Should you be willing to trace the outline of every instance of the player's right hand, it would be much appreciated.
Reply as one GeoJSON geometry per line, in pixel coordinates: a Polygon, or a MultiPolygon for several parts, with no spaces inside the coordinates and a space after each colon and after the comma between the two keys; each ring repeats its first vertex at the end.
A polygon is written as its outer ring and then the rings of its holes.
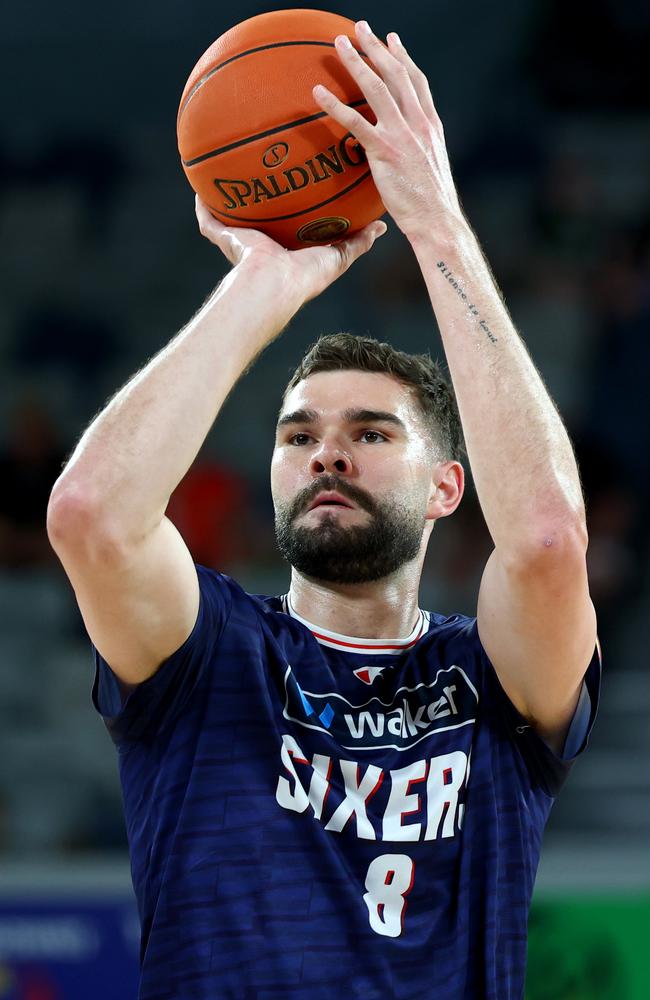
{"type": "Polygon", "coordinates": [[[385,233],[387,228],[383,221],[377,220],[347,239],[332,245],[310,247],[298,250],[288,250],[260,231],[246,228],[229,228],[220,223],[211,213],[204,201],[197,195],[195,201],[197,217],[201,234],[220,249],[230,263],[236,266],[245,259],[255,258],[266,268],[276,268],[283,278],[291,282],[290,287],[300,290],[303,303],[318,295],[350,267],[352,263],[371,248],[377,238],[385,233]]]}

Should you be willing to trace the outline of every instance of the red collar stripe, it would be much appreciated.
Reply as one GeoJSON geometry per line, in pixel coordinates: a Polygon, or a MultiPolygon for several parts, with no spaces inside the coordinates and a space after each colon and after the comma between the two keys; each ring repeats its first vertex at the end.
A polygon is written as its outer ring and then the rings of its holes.
{"type": "Polygon", "coordinates": [[[319,631],[317,626],[302,618],[293,610],[289,595],[285,595],[282,599],[282,604],[288,614],[309,629],[318,642],[333,648],[361,653],[365,655],[387,653],[409,649],[416,644],[428,628],[429,615],[421,611],[419,620],[409,638],[399,641],[364,640],[360,638],[345,636],[325,630],[319,631]]]}
{"type": "Polygon", "coordinates": [[[312,633],[316,639],[330,643],[335,645],[362,651],[367,652],[382,650],[401,650],[409,648],[420,640],[422,633],[422,628],[416,637],[409,642],[400,644],[372,645],[372,646],[359,643],[351,642],[328,636],[323,635],[311,629],[312,633]]]}

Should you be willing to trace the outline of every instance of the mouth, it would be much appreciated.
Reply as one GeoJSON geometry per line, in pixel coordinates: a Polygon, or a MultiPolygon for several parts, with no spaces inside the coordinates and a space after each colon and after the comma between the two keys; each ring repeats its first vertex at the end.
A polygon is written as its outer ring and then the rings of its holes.
{"type": "Polygon", "coordinates": [[[336,508],[343,508],[354,509],[354,504],[345,498],[341,494],[334,492],[322,492],[315,498],[307,509],[308,512],[321,507],[336,508]]]}

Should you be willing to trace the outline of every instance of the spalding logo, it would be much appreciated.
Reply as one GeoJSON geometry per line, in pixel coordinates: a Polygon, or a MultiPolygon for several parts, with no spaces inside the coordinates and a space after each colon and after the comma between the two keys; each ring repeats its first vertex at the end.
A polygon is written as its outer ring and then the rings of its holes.
{"type": "MultiPolygon", "coordinates": [[[[311,185],[316,185],[336,175],[343,174],[351,170],[357,172],[359,167],[366,162],[365,152],[356,139],[349,132],[338,143],[332,144],[324,151],[317,153],[302,164],[288,167],[276,173],[268,173],[265,177],[235,178],[213,178],[213,183],[223,199],[221,210],[226,213],[256,205],[288,195],[311,185]]],[[[267,149],[263,156],[278,155],[284,143],[277,143],[267,149]]],[[[276,166],[284,161],[278,160],[276,166]]]]}
{"type": "Polygon", "coordinates": [[[287,158],[289,154],[289,147],[287,143],[283,142],[277,142],[270,146],[264,153],[262,157],[262,164],[269,169],[275,168],[284,162],[287,158]]]}

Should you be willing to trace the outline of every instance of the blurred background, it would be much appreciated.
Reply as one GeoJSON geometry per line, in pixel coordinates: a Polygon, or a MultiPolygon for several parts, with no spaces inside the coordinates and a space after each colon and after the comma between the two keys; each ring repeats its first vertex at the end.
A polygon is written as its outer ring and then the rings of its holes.
{"type": "MultiPolygon", "coordinates": [[[[0,140],[0,743],[0,1000],[67,1000],[135,997],[137,938],[115,752],[90,702],[92,659],[71,589],[46,539],[44,520],[49,490],[82,430],[113,393],[186,322],[227,270],[219,253],[197,234],[191,193],[177,159],[174,118],[185,80],[203,50],[232,23],[284,4],[221,6],[201,0],[53,5],[38,1],[6,8],[0,45],[3,88],[0,140]]],[[[465,211],[478,234],[514,318],[575,441],[587,498],[590,535],[589,565],[604,660],[602,703],[589,752],[578,762],[550,817],[531,918],[528,1000],[645,1000],[650,996],[647,942],[650,931],[650,585],[648,550],[650,306],[650,5],[644,0],[501,0],[499,5],[467,0],[362,5],[342,1],[322,8],[370,22],[380,35],[396,29],[431,82],[465,211]]],[[[268,472],[279,395],[305,347],[320,334],[347,328],[442,358],[441,344],[414,256],[395,228],[333,288],[305,308],[236,389],[188,476],[171,499],[170,512],[198,560],[227,572],[254,593],[283,593],[289,573],[275,552],[268,472]]],[[[471,487],[459,511],[434,533],[420,603],[441,612],[474,614],[478,583],[491,544],[471,487]]]]}

